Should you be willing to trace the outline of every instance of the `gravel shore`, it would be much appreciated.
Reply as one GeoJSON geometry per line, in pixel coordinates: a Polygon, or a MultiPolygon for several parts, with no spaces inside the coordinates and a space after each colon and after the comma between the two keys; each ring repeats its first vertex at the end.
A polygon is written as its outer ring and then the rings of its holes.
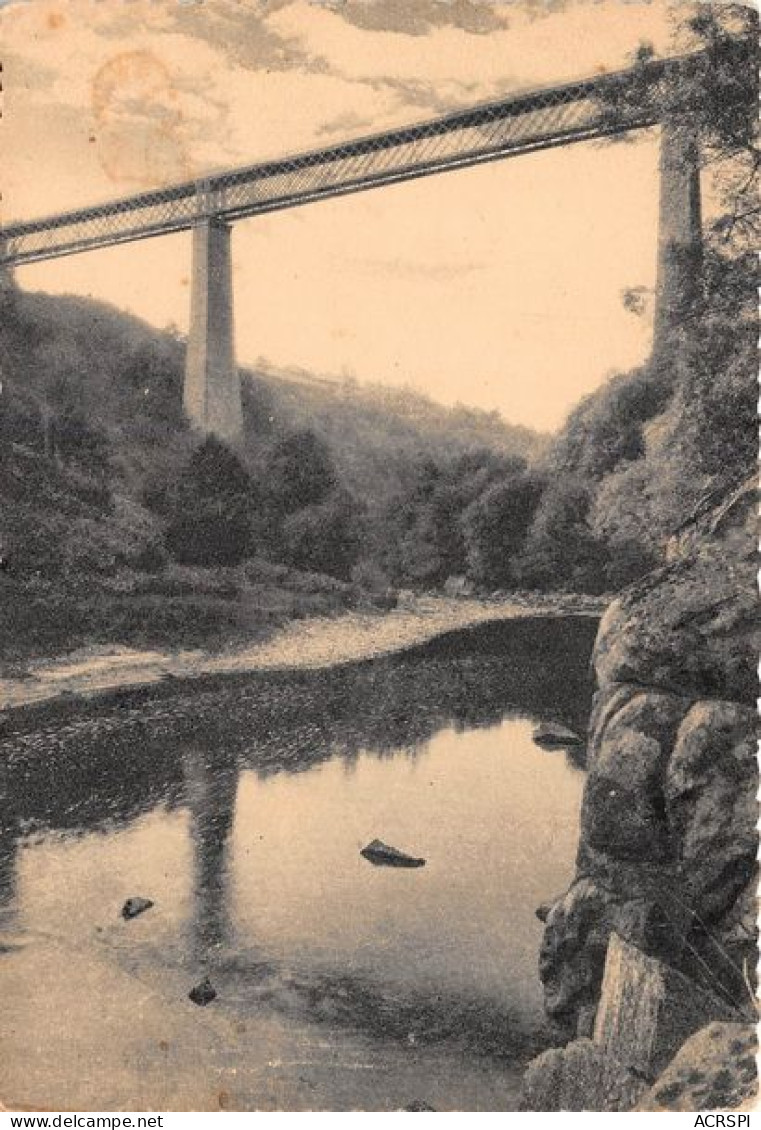
{"type": "Polygon", "coordinates": [[[590,598],[554,596],[546,599],[518,600],[486,600],[425,597],[412,599],[387,613],[352,612],[332,618],[315,618],[293,621],[267,641],[214,654],[198,650],[170,652],[146,651],[117,646],[88,648],[59,659],[30,661],[21,673],[0,680],[0,710],[7,710],[70,695],[85,697],[124,687],[155,684],[165,678],[189,678],[259,670],[319,668],[377,657],[421,644],[443,633],[484,622],[540,615],[601,614],[604,603],[590,598]]]}

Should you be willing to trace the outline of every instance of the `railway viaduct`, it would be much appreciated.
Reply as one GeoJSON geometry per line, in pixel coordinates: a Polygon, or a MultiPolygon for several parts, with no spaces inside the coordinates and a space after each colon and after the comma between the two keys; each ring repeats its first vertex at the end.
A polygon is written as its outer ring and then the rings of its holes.
{"type": "MultiPolygon", "coordinates": [[[[233,286],[231,263],[231,226],[235,221],[338,196],[544,150],[661,126],[660,195],[654,350],[663,350],[699,284],[702,237],[698,144],[685,119],[669,117],[656,110],[657,98],[636,99],[643,71],[630,69],[558,86],[542,88],[412,125],[92,206],[0,228],[0,270],[10,275],[15,266],[186,230],[192,231],[191,311],[183,403],[190,422],[200,430],[234,442],[242,427],[240,384],[234,351],[233,286]]],[[[667,78],[669,68],[694,65],[697,55],[648,63],[648,83],[656,88],[667,78]]]]}

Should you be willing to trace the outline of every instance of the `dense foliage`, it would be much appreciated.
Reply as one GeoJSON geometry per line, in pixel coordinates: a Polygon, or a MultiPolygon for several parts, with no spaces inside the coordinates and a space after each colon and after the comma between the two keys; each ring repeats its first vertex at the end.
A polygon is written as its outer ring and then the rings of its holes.
{"type": "MultiPolygon", "coordinates": [[[[19,574],[66,572],[66,561],[79,560],[84,539],[93,541],[86,559],[97,558],[96,536],[61,522],[55,511],[73,488],[93,491],[103,503],[87,516],[93,527],[113,522],[113,499],[128,501],[146,533],[146,561],[164,559],[207,567],[237,563],[255,555],[348,578],[361,555],[363,576],[369,576],[366,547],[369,529],[390,499],[414,484],[421,455],[489,449],[528,455],[539,451],[544,440],[528,429],[511,427],[494,414],[440,406],[418,394],[310,379],[305,374],[269,372],[242,375],[246,433],[234,452],[213,440],[202,444],[182,416],[182,386],[185,344],[176,333],[161,333],[102,304],[73,297],[56,298],[20,291],[2,292],[0,318],[0,459],[15,466],[22,477],[42,460],[50,487],[35,504],[15,505],[7,493],[9,478],[0,483],[0,550],[12,558],[19,574]]],[[[375,585],[383,587],[384,575],[375,569],[375,585]]]]}

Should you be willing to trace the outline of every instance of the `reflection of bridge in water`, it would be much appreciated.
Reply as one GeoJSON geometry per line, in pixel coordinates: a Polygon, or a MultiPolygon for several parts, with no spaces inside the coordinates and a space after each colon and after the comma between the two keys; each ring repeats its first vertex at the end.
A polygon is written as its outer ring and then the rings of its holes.
{"type": "Polygon", "coordinates": [[[235,754],[223,747],[215,752],[213,761],[205,748],[192,742],[181,752],[185,797],[191,816],[190,824],[193,854],[193,901],[192,946],[195,957],[207,962],[227,941],[229,913],[229,893],[227,889],[227,841],[232,828],[240,769],[235,754]]]}
{"type": "MultiPolygon", "coordinates": [[[[234,359],[230,225],[234,221],[350,193],[565,145],[618,135],[662,124],[661,195],[655,348],[682,311],[686,295],[694,291],[694,273],[700,257],[701,220],[697,146],[682,123],[662,122],[653,97],[637,97],[644,72],[635,68],[549,88],[539,89],[413,125],[78,210],[0,228],[0,269],[190,229],[194,230],[190,328],[184,398],[187,415],[200,429],[233,439],[242,425],[239,379],[234,359]]],[[[657,88],[677,68],[693,65],[695,56],[648,63],[645,73],[649,89],[657,88]]]]}

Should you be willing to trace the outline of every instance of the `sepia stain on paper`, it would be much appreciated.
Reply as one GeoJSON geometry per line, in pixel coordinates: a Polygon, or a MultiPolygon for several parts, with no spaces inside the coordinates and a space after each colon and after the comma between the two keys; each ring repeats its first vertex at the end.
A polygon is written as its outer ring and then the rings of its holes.
{"type": "Polygon", "coordinates": [[[95,126],[94,137],[101,166],[112,181],[124,184],[161,185],[190,176],[190,163],[182,136],[183,116],[179,100],[173,86],[169,70],[153,52],[145,49],[120,53],[100,68],[92,81],[91,103],[95,126]]]}
{"type": "Polygon", "coordinates": [[[55,31],[64,28],[66,25],[66,18],[62,12],[58,11],[49,11],[46,16],[46,24],[49,30],[55,31]]]}

